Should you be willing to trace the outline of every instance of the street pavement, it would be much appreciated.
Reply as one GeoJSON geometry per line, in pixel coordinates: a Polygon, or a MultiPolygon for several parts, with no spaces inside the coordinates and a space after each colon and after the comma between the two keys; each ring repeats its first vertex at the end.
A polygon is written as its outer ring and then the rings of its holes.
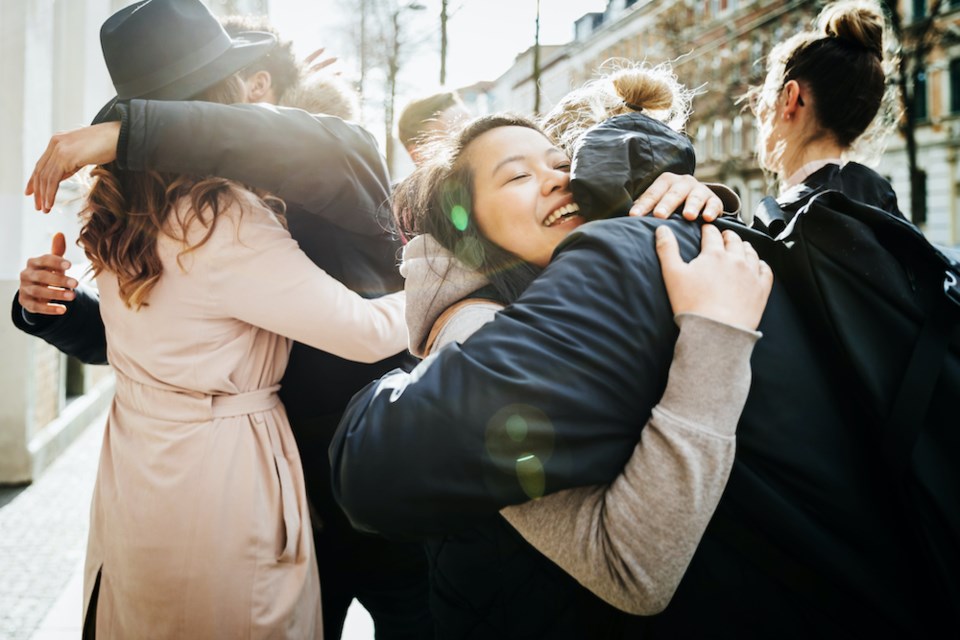
{"type": "MultiPolygon", "coordinates": [[[[83,564],[88,528],[89,509],[106,414],[93,421],[83,432],[34,483],[19,492],[4,490],[0,500],[0,640],[77,640],[81,637],[83,564]]],[[[374,633],[369,614],[355,601],[349,610],[342,640],[373,640],[374,633]]]]}
{"type": "MultiPolygon", "coordinates": [[[[53,462],[37,481],[19,493],[0,510],[0,634],[0,638],[12,640],[30,639],[82,564],[87,536],[89,509],[105,416],[100,416],[53,462]]],[[[78,604],[75,623],[76,633],[73,637],[79,638],[80,620],[78,604]]]]}

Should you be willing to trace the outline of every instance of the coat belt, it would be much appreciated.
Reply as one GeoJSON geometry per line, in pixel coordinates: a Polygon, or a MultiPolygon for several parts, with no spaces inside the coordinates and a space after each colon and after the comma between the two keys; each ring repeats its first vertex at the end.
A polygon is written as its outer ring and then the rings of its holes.
{"type": "Polygon", "coordinates": [[[273,409],[279,404],[278,385],[235,394],[208,394],[193,391],[166,389],[137,382],[121,372],[115,370],[117,382],[116,401],[127,408],[152,415],[162,420],[168,420],[176,422],[191,422],[246,415],[269,411],[273,409]]]}

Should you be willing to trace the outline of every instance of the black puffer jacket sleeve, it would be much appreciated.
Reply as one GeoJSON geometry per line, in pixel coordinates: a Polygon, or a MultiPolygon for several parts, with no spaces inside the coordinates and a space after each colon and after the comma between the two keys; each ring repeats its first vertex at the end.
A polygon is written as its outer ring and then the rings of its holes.
{"type": "Polygon", "coordinates": [[[98,294],[88,288],[81,286],[76,289],[77,296],[73,301],[65,303],[68,312],[61,316],[52,316],[29,314],[29,323],[26,318],[25,312],[15,296],[12,305],[11,318],[15,326],[30,335],[41,338],[61,351],[87,364],[107,364],[107,348],[104,325],[100,314],[98,294]]]}
{"type": "Polygon", "coordinates": [[[177,102],[133,100],[126,107],[121,142],[126,147],[117,151],[123,167],[132,170],[152,169],[171,172],[225,177],[267,191],[291,204],[295,204],[350,232],[363,235],[381,235],[390,224],[389,195],[390,183],[385,163],[371,134],[360,126],[331,116],[313,115],[298,109],[275,107],[263,104],[228,105],[200,102],[177,102]]]}
{"type": "Polygon", "coordinates": [[[612,481],[630,455],[642,429],[664,388],[677,334],[654,248],[653,228],[662,223],[675,228],[686,260],[697,254],[699,228],[679,220],[619,219],[587,224],[567,240],[548,267],[517,301],[461,345],[450,344],[409,374],[396,371],[367,386],[350,403],[331,446],[334,493],[356,526],[388,535],[417,537],[456,530],[511,504],[570,487],[612,481]]]}

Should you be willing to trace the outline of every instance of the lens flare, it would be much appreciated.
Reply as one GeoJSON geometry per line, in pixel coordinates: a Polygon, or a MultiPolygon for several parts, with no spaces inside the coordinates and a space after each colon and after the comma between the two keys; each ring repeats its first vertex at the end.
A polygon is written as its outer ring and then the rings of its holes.
{"type": "Polygon", "coordinates": [[[493,486],[518,485],[529,498],[540,498],[545,494],[547,466],[554,453],[555,430],[552,422],[545,412],[531,405],[517,403],[508,405],[496,412],[488,422],[485,437],[486,452],[491,465],[484,472],[490,474],[487,480],[493,486]]]}
{"type": "Polygon", "coordinates": [[[469,217],[467,211],[462,205],[455,205],[452,209],[450,214],[453,225],[460,231],[464,231],[468,227],[469,217]]]}
{"type": "Polygon", "coordinates": [[[521,415],[511,415],[505,422],[505,429],[509,437],[516,442],[522,442],[526,438],[528,427],[526,420],[521,415]]]}
{"type": "Polygon", "coordinates": [[[529,454],[516,460],[516,472],[518,480],[522,488],[528,497],[533,498],[538,498],[544,496],[545,486],[545,475],[543,465],[535,454],[529,454]]]}

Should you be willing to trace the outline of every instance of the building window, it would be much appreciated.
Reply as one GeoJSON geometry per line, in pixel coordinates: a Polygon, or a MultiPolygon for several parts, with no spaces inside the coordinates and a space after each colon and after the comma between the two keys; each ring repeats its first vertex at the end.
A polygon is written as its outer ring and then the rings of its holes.
{"type": "Polygon", "coordinates": [[[718,120],[714,122],[713,129],[713,143],[712,156],[717,159],[721,159],[724,154],[723,136],[724,132],[724,124],[722,120],[718,120]]]}
{"type": "Polygon", "coordinates": [[[67,400],[81,396],[85,393],[86,381],[86,372],[83,363],[78,359],[71,357],[66,358],[65,392],[67,400]]]}
{"type": "Polygon", "coordinates": [[[710,17],[715,18],[728,11],[734,7],[731,6],[735,4],[734,0],[709,0],[709,11],[710,17]]]}
{"type": "Polygon", "coordinates": [[[731,128],[731,156],[738,157],[743,153],[743,118],[738,115],[733,120],[731,128]]]}
{"type": "Polygon", "coordinates": [[[708,159],[709,155],[707,145],[707,125],[702,124],[697,127],[696,142],[695,147],[697,154],[701,155],[704,159],[708,159]]]}
{"type": "Polygon", "coordinates": [[[753,117],[747,115],[746,124],[746,148],[752,152],[756,149],[757,145],[758,128],[758,124],[753,117]]]}
{"type": "Polygon", "coordinates": [[[914,118],[916,122],[927,121],[929,116],[928,111],[927,88],[927,75],[925,69],[921,69],[917,75],[914,90],[914,118]]]}
{"type": "Polygon", "coordinates": [[[763,54],[764,50],[764,45],[762,40],[759,35],[755,35],[752,40],[750,47],[749,62],[750,66],[749,77],[753,80],[757,80],[762,77],[765,71],[763,54]]]}
{"type": "Polygon", "coordinates": [[[926,0],[913,0],[912,5],[912,12],[914,20],[919,20],[925,17],[927,8],[926,5],[926,0]]]}
{"type": "Polygon", "coordinates": [[[949,73],[950,91],[950,114],[960,114],[960,58],[955,58],[950,61],[949,73]]]}
{"type": "Polygon", "coordinates": [[[628,8],[631,6],[636,3],[637,0],[625,0],[624,8],[628,8]]]}

